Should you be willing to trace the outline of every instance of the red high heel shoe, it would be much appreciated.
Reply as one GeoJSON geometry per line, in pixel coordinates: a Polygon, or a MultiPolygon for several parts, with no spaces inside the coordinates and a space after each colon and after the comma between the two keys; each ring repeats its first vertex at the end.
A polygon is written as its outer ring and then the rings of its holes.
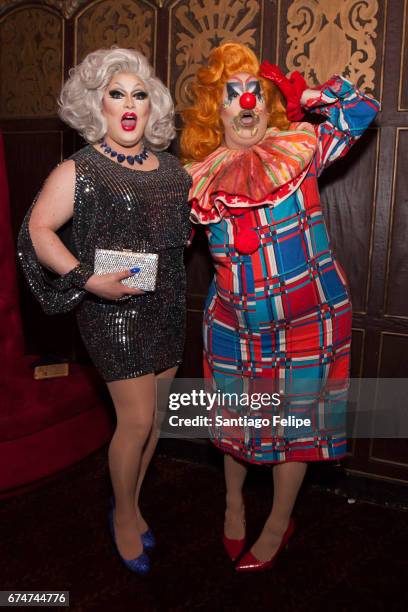
{"type": "Polygon", "coordinates": [[[224,533],[223,540],[223,544],[226,551],[231,560],[234,561],[239,557],[244,549],[246,541],[245,537],[241,539],[233,539],[227,538],[224,533]]]}
{"type": "MultiPolygon", "coordinates": [[[[223,544],[226,551],[228,555],[232,561],[236,561],[243,551],[245,546],[246,540],[245,536],[241,539],[232,539],[227,537],[224,532],[223,539],[223,544]]],[[[246,522],[244,518],[243,524],[245,530],[246,522]]]]}
{"type": "Polygon", "coordinates": [[[251,572],[265,570],[272,567],[276,560],[279,554],[286,545],[293,533],[295,528],[294,520],[291,518],[288,526],[282,537],[281,543],[278,549],[271,559],[264,561],[259,560],[249,551],[245,554],[236,566],[236,571],[241,572],[251,572]]]}

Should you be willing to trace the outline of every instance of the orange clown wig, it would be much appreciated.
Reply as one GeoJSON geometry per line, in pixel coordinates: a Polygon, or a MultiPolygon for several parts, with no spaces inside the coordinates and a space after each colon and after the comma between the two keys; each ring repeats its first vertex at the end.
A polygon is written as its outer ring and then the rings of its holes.
{"type": "Polygon", "coordinates": [[[193,106],[184,110],[182,114],[185,126],[181,138],[181,153],[184,161],[201,161],[221,145],[223,138],[223,127],[219,112],[222,101],[222,95],[224,84],[235,74],[239,72],[246,72],[259,78],[269,112],[268,127],[276,127],[283,130],[288,129],[290,123],[287,118],[281,94],[276,86],[268,80],[259,77],[259,62],[254,52],[240,43],[228,42],[211,51],[208,60],[208,65],[200,68],[197,73],[196,78],[191,85],[191,92],[193,99],[193,106]]]}

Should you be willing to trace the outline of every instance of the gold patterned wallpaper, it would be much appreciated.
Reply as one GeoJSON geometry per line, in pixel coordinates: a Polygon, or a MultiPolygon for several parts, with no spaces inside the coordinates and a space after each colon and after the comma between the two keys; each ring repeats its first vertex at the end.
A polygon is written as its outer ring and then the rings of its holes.
{"type": "Polygon", "coordinates": [[[294,0],[286,4],[286,20],[287,44],[284,53],[288,71],[297,70],[303,74],[310,85],[316,85],[325,81],[334,73],[341,73],[362,88],[373,94],[378,94],[379,74],[375,74],[382,68],[382,49],[379,34],[383,38],[383,27],[387,0],[382,0],[379,5],[378,0],[294,0]]]}
{"type": "Polygon", "coordinates": [[[169,6],[169,67],[168,82],[175,99],[176,110],[180,110],[189,104],[188,86],[199,65],[208,57],[211,49],[228,40],[235,40],[247,45],[259,53],[261,45],[262,19],[262,3],[255,0],[178,0],[169,6]]]}
{"type": "Polygon", "coordinates": [[[64,23],[62,18],[49,10],[41,7],[17,10],[0,23],[0,116],[5,118],[39,116],[44,117],[56,115],[56,101],[62,86],[63,62],[64,23]]]}

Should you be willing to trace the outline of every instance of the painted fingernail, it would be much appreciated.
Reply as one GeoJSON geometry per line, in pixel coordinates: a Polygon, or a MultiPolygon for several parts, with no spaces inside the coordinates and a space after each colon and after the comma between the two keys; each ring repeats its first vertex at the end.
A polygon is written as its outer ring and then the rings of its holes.
{"type": "Polygon", "coordinates": [[[140,268],[139,267],[135,267],[135,268],[130,269],[130,272],[134,274],[140,272],[140,268]]]}

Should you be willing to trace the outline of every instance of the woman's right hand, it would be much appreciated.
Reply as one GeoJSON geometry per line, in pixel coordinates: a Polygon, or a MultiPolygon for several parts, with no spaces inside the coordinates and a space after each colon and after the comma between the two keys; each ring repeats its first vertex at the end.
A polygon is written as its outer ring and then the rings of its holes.
{"type": "Polygon", "coordinates": [[[132,295],[140,295],[145,293],[143,290],[135,288],[128,287],[121,282],[122,280],[133,276],[133,273],[129,269],[124,271],[109,273],[100,275],[94,274],[90,277],[84,287],[87,291],[107,300],[115,300],[132,295]]]}

